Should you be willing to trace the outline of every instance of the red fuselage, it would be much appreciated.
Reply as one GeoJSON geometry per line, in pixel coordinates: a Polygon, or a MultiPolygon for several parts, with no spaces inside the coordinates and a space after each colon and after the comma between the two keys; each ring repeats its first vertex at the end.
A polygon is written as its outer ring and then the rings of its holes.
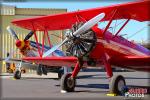
{"type": "Polygon", "coordinates": [[[150,55],[150,51],[142,46],[129,41],[121,36],[116,36],[111,33],[107,31],[105,34],[105,36],[103,36],[102,31],[104,31],[96,27],[94,27],[93,30],[96,34],[97,38],[97,42],[95,47],[91,52],[90,57],[95,59],[97,60],[102,58],[105,51],[106,54],[107,52],[107,57],[112,65],[117,65],[115,66],[126,68],[138,70],[145,71],[150,71],[150,63],[147,62],[150,62],[150,61],[146,60],[135,59],[131,60],[127,59],[126,57],[134,58],[135,57],[149,57],[150,55]]]}

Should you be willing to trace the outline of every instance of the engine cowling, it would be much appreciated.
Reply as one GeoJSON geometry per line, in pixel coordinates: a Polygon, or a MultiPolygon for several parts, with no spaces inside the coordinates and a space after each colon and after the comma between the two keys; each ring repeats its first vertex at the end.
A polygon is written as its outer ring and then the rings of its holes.
{"type": "Polygon", "coordinates": [[[72,33],[73,33],[78,29],[85,23],[81,22],[79,23],[75,23],[72,27],[71,31],[68,35],[67,33],[68,36],[72,36],[73,38],[65,44],[66,48],[66,51],[67,55],[74,56],[78,57],[78,58],[88,55],[93,48],[95,47],[96,42],[97,38],[96,40],[96,35],[94,31],[91,30],[93,29],[90,29],[83,33],[79,35],[75,36],[74,37],[72,33]]]}

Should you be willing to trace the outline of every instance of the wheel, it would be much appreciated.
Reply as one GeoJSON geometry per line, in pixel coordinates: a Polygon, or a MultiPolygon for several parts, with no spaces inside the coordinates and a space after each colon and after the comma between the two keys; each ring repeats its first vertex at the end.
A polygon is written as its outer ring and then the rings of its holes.
{"type": "Polygon", "coordinates": [[[37,67],[36,73],[38,73],[36,74],[41,76],[42,74],[42,65],[40,63],[37,67]]]}
{"type": "Polygon", "coordinates": [[[46,66],[43,65],[42,67],[42,71],[44,75],[47,75],[47,70],[46,66]]]}
{"type": "Polygon", "coordinates": [[[71,77],[71,73],[66,73],[68,74],[64,74],[61,79],[61,86],[62,90],[69,92],[73,92],[75,87],[76,81],[75,83],[76,80],[75,79],[71,77]]]}
{"type": "Polygon", "coordinates": [[[116,75],[112,77],[111,80],[110,84],[109,85],[109,89],[110,93],[114,93],[118,95],[122,95],[123,94],[123,90],[125,86],[126,88],[126,85],[124,77],[121,75],[116,75]]]}
{"type": "Polygon", "coordinates": [[[14,78],[16,79],[20,79],[21,77],[21,71],[18,70],[14,72],[14,78]]]}

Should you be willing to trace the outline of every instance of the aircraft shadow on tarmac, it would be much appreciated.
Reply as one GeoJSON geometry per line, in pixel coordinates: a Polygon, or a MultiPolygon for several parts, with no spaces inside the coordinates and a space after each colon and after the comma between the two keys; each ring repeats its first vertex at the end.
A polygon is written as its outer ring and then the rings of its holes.
{"type": "Polygon", "coordinates": [[[76,87],[89,88],[104,89],[109,89],[109,84],[87,84],[85,85],[76,85],[76,87]]]}
{"type": "MultiPolygon", "coordinates": [[[[84,68],[80,71],[85,72],[106,72],[104,68],[99,69],[97,68],[91,68],[93,69],[88,68],[84,68]]],[[[113,68],[113,70],[112,68],[113,72],[134,72],[130,70],[128,70],[122,69],[124,70],[113,68]]]]}
{"type": "Polygon", "coordinates": [[[125,79],[145,79],[149,80],[150,83],[150,77],[145,77],[147,78],[143,77],[125,77],[125,79]]]}
{"type": "MultiPolygon", "coordinates": [[[[102,74],[96,74],[94,75],[87,75],[77,76],[77,79],[108,79],[106,75],[102,74]]],[[[150,83],[150,77],[125,77],[125,79],[145,79],[149,80],[150,83]]]]}
{"type": "Polygon", "coordinates": [[[29,77],[23,77],[20,79],[18,80],[48,80],[52,79],[55,80],[59,80],[59,78],[41,78],[29,77]]]}
{"type": "MultiPolygon", "coordinates": [[[[109,89],[109,84],[90,84],[78,85],[77,83],[76,87],[83,88],[90,88],[103,89],[109,89]]],[[[56,86],[60,86],[60,84],[56,84],[58,85],[54,85],[56,86]]]]}
{"type": "Polygon", "coordinates": [[[107,79],[106,75],[104,74],[96,74],[94,75],[87,75],[77,76],[77,79],[107,79]]]}
{"type": "MultiPolygon", "coordinates": [[[[87,92],[94,93],[98,93],[102,92],[103,93],[108,92],[109,86],[108,84],[87,84],[83,85],[76,85],[77,88],[89,88],[100,89],[100,91],[88,90],[83,90],[85,89],[81,90],[76,90],[73,92],[87,92]],[[106,90],[101,90],[101,89],[105,89],[106,90]]],[[[61,86],[59,85],[54,85],[57,86],[61,86]]]]}

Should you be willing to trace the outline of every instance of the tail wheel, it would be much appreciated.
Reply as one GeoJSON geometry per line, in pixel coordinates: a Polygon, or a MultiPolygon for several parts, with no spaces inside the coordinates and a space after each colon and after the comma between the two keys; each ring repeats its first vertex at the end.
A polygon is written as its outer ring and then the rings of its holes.
{"type": "Polygon", "coordinates": [[[68,34],[67,35],[68,37],[72,37],[72,39],[69,39],[71,40],[65,43],[66,49],[67,56],[68,55],[75,56],[79,58],[84,56],[88,54],[93,48],[94,46],[95,48],[96,41],[96,37],[95,32],[94,32],[90,29],[83,33],[79,35],[75,36],[71,33],[73,33],[80,28],[83,24],[82,22],[78,23],[77,23],[72,26],[72,32],[71,32],[68,34]]]}
{"type": "Polygon", "coordinates": [[[21,77],[21,71],[18,70],[14,72],[14,78],[16,79],[20,79],[21,77]]]}
{"type": "Polygon", "coordinates": [[[121,75],[115,75],[117,76],[113,76],[111,79],[111,81],[109,85],[109,89],[110,93],[114,93],[118,95],[122,95],[123,91],[123,90],[126,86],[125,80],[123,76],[121,75]]]}
{"type": "Polygon", "coordinates": [[[71,73],[66,73],[68,74],[64,74],[61,79],[61,86],[62,90],[69,92],[73,92],[75,88],[76,82],[75,83],[76,80],[75,79],[71,77],[71,73]]]}

